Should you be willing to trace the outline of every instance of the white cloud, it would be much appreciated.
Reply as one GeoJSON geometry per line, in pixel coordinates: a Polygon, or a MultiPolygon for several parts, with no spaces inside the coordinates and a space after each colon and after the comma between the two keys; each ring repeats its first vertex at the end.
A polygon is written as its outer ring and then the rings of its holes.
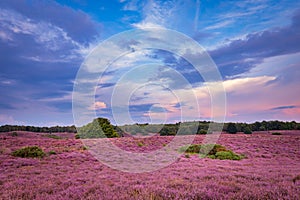
{"type": "Polygon", "coordinates": [[[122,3],[126,2],[126,3],[123,8],[123,10],[128,11],[137,11],[139,9],[138,4],[138,0],[130,0],[127,2],[125,1],[127,0],[120,0],[120,3],[122,3]]]}
{"type": "Polygon", "coordinates": [[[106,104],[105,103],[100,101],[96,101],[94,104],[89,107],[89,110],[98,110],[102,109],[107,108],[106,104]]]}
{"type": "Polygon", "coordinates": [[[147,22],[143,21],[139,23],[132,24],[133,27],[141,29],[154,28],[162,28],[165,26],[155,23],[151,22],[147,22]]]}
{"type": "Polygon", "coordinates": [[[5,114],[0,114],[0,124],[13,124],[15,121],[13,117],[9,115],[5,114]]]}
{"type": "MultiPolygon", "coordinates": [[[[32,36],[35,42],[43,46],[43,47],[52,51],[64,50],[66,46],[70,48],[73,52],[68,51],[61,60],[66,60],[74,58],[74,54],[80,53],[84,55],[86,52],[86,47],[75,41],[70,37],[68,35],[63,29],[48,22],[43,21],[39,21],[33,20],[21,14],[11,10],[4,9],[0,9],[0,24],[3,29],[0,33],[0,38],[3,39],[13,41],[15,37],[14,36],[18,34],[23,34],[32,36]]],[[[35,58],[36,62],[41,60],[35,58]]]]}
{"type": "Polygon", "coordinates": [[[177,6],[177,1],[171,1],[159,2],[154,0],[150,0],[143,6],[142,13],[144,17],[144,18],[141,22],[133,24],[134,27],[138,28],[142,28],[163,27],[169,27],[170,29],[170,25],[174,17],[174,15],[177,9],[176,4],[177,6]]]}
{"type": "Polygon", "coordinates": [[[0,31],[0,39],[4,41],[12,41],[13,40],[10,34],[6,32],[2,31],[0,31]]]}
{"type": "Polygon", "coordinates": [[[194,31],[197,31],[198,29],[198,23],[200,11],[200,7],[201,3],[200,0],[197,0],[196,3],[196,10],[194,20],[194,31]]]}
{"type": "Polygon", "coordinates": [[[223,28],[235,22],[233,21],[235,20],[225,20],[227,21],[223,21],[210,26],[205,27],[204,30],[210,30],[223,28]]]}

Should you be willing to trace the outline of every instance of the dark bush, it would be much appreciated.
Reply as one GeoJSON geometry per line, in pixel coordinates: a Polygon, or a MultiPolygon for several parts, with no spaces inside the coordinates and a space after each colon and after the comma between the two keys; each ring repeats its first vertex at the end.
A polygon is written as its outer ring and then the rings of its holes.
{"type": "Polygon", "coordinates": [[[246,127],[243,132],[245,133],[243,134],[252,134],[252,130],[248,127],[246,127]]]}
{"type": "Polygon", "coordinates": [[[75,134],[75,139],[80,139],[80,135],[79,134],[75,134]]]}
{"type": "Polygon", "coordinates": [[[198,133],[199,134],[207,134],[207,130],[201,129],[200,129],[198,133]]]}
{"type": "Polygon", "coordinates": [[[25,158],[41,158],[45,156],[45,154],[41,148],[37,146],[27,146],[29,147],[24,147],[20,149],[13,152],[12,153],[13,156],[25,158]]]}
{"type": "Polygon", "coordinates": [[[300,175],[295,176],[292,180],[294,184],[295,183],[297,183],[295,182],[300,181],[300,175]]]}
{"type": "Polygon", "coordinates": [[[55,155],[57,153],[53,150],[52,150],[47,153],[50,155],[55,155]]]}
{"type": "Polygon", "coordinates": [[[278,132],[273,132],[272,135],[282,135],[282,133],[278,132]]]}
{"type": "Polygon", "coordinates": [[[237,131],[236,124],[234,123],[228,123],[227,130],[227,132],[233,134],[237,133],[237,131]]]}
{"type": "Polygon", "coordinates": [[[12,132],[12,137],[17,137],[18,135],[18,133],[16,132],[12,132]]]}

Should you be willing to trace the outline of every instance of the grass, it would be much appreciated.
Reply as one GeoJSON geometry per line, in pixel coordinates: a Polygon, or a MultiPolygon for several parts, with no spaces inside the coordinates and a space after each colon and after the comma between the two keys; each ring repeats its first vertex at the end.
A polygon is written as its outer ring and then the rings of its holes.
{"type": "Polygon", "coordinates": [[[58,154],[53,150],[52,150],[48,152],[49,155],[53,155],[58,154]]]}
{"type": "Polygon", "coordinates": [[[143,142],[139,142],[136,144],[140,147],[144,146],[144,143],[143,142]]]}
{"type": "Polygon", "coordinates": [[[241,156],[243,155],[239,155],[229,150],[225,151],[221,151],[217,152],[215,155],[211,155],[207,157],[214,159],[227,160],[240,160],[245,157],[241,156]]]}
{"type": "Polygon", "coordinates": [[[28,147],[24,147],[13,152],[12,151],[12,155],[16,157],[29,158],[41,158],[45,156],[45,153],[44,152],[40,147],[36,146],[26,146],[28,147]]]}
{"type": "Polygon", "coordinates": [[[192,145],[180,147],[179,152],[183,153],[184,152],[190,154],[200,154],[199,156],[202,158],[207,157],[212,159],[229,160],[240,160],[244,158],[244,156],[242,155],[237,154],[230,150],[227,150],[226,147],[223,146],[218,144],[192,144],[192,145]]]}
{"type": "Polygon", "coordinates": [[[46,134],[45,137],[46,137],[54,139],[62,139],[62,137],[52,134],[46,134]]]}

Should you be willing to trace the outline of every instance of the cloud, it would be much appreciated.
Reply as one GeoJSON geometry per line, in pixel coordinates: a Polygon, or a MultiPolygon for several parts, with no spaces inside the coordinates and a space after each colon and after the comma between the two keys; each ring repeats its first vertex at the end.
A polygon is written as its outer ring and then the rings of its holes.
{"type": "Polygon", "coordinates": [[[0,124],[14,124],[15,122],[14,118],[12,116],[4,114],[0,114],[0,124]]]}
{"type": "Polygon", "coordinates": [[[205,27],[204,30],[208,30],[219,29],[225,27],[226,27],[231,24],[235,22],[232,20],[225,20],[227,21],[223,21],[210,26],[205,27]]]}
{"type": "Polygon", "coordinates": [[[271,110],[279,110],[292,109],[297,107],[298,106],[290,105],[288,106],[282,106],[271,108],[271,110]]]}
{"type": "Polygon", "coordinates": [[[138,4],[142,3],[138,0],[132,0],[128,1],[124,0],[119,1],[122,3],[126,2],[125,3],[125,4],[123,8],[123,10],[128,11],[137,11],[141,6],[138,4]]]}
{"type": "Polygon", "coordinates": [[[298,45],[300,41],[300,10],[297,10],[294,14],[290,25],[286,27],[280,28],[276,28],[257,33],[248,34],[245,39],[240,39],[231,41],[230,43],[224,46],[211,51],[210,50],[210,54],[220,69],[224,77],[237,75],[248,71],[255,66],[263,61],[264,58],[272,57],[280,55],[284,55],[299,52],[300,50],[300,46],[298,45]]]}
{"type": "Polygon", "coordinates": [[[100,101],[96,101],[90,108],[89,106],[89,110],[98,110],[102,109],[107,108],[106,104],[105,103],[100,101]]]}
{"type": "Polygon", "coordinates": [[[172,22],[172,20],[177,9],[177,2],[175,1],[166,1],[162,2],[160,1],[153,0],[149,1],[145,4],[140,6],[141,10],[142,10],[143,20],[137,23],[132,24],[134,27],[139,28],[145,28],[164,27],[169,27],[170,29],[170,22],[172,22]]]}
{"type": "Polygon", "coordinates": [[[37,124],[41,119],[56,121],[61,119],[61,121],[70,124],[72,120],[71,110],[72,106],[70,94],[73,88],[73,80],[80,65],[89,48],[93,46],[95,39],[99,37],[100,24],[93,21],[91,17],[81,11],[73,9],[69,7],[61,5],[53,1],[18,1],[14,0],[10,1],[5,0],[0,2],[0,58],[1,62],[0,67],[0,90],[1,94],[0,99],[1,104],[0,109],[0,113],[8,113],[16,119],[20,119],[29,123],[37,124]],[[35,113],[34,117],[31,113],[35,113]]]}
{"type": "Polygon", "coordinates": [[[39,21],[43,21],[61,28],[65,30],[69,37],[78,42],[88,44],[98,33],[98,29],[102,26],[92,20],[90,16],[79,10],[75,10],[69,7],[61,5],[55,2],[51,1],[44,1],[34,0],[29,3],[25,1],[11,0],[4,0],[0,2],[0,7],[5,9],[12,10],[18,13],[22,13],[26,18],[31,19],[38,19],[39,21]],[[76,22],[76,26],[74,26],[74,22],[76,22]]]}
{"type": "Polygon", "coordinates": [[[200,0],[197,0],[196,3],[196,10],[194,20],[194,31],[196,32],[198,29],[198,23],[200,11],[200,7],[201,3],[200,0]]]}

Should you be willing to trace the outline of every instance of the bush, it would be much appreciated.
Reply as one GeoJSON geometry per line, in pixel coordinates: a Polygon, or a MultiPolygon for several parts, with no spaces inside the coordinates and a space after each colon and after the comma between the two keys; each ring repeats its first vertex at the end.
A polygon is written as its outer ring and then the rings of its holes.
{"type": "Polygon", "coordinates": [[[195,153],[200,154],[200,156],[201,158],[208,157],[208,158],[224,160],[224,159],[231,160],[240,160],[245,157],[241,155],[235,153],[230,150],[227,150],[226,147],[223,146],[218,144],[192,144],[194,145],[185,146],[180,148],[179,151],[191,154],[195,153]]]}
{"type": "Polygon", "coordinates": [[[243,156],[236,154],[229,150],[225,151],[221,151],[217,152],[214,156],[215,159],[226,160],[240,160],[244,157],[243,156]]]}
{"type": "Polygon", "coordinates": [[[272,135],[282,135],[282,133],[278,132],[273,132],[272,135]]]}
{"type": "Polygon", "coordinates": [[[190,154],[185,154],[185,158],[190,158],[190,154]]]}
{"type": "Polygon", "coordinates": [[[57,153],[53,150],[52,150],[47,153],[50,155],[55,155],[57,153]]]}
{"type": "Polygon", "coordinates": [[[252,134],[252,130],[248,127],[246,127],[243,132],[245,133],[243,134],[252,134]]]}
{"type": "Polygon", "coordinates": [[[143,142],[139,142],[136,144],[140,147],[144,146],[144,143],[143,142]]]}
{"type": "Polygon", "coordinates": [[[292,179],[293,183],[297,183],[295,182],[300,181],[300,175],[298,175],[292,179]]]}
{"type": "Polygon", "coordinates": [[[217,144],[192,144],[194,145],[185,146],[180,148],[179,151],[181,152],[192,153],[205,154],[210,155],[214,155],[216,152],[221,151],[226,151],[226,148],[221,145],[217,144]]]}
{"type": "Polygon", "coordinates": [[[55,139],[62,139],[62,137],[55,135],[51,134],[48,134],[44,136],[50,138],[55,139]]]}
{"type": "Polygon", "coordinates": [[[12,132],[12,137],[17,137],[18,135],[18,133],[16,132],[12,132]]]}
{"type": "Polygon", "coordinates": [[[228,123],[227,130],[227,132],[233,134],[237,133],[237,131],[236,124],[234,123],[228,123]]]}
{"type": "Polygon", "coordinates": [[[29,147],[24,147],[20,149],[13,152],[12,155],[16,157],[29,158],[41,158],[45,156],[45,154],[42,149],[37,146],[27,146],[29,147]]]}
{"type": "Polygon", "coordinates": [[[79,134],[75,134],[75,139],[80,139],[80,135],[79,134]]]}
{"type": "Polygon", "coordinates": [[[207,134],[207,130],[201,129],[200,129],[198,133],[199,134],[207,134]]]}

